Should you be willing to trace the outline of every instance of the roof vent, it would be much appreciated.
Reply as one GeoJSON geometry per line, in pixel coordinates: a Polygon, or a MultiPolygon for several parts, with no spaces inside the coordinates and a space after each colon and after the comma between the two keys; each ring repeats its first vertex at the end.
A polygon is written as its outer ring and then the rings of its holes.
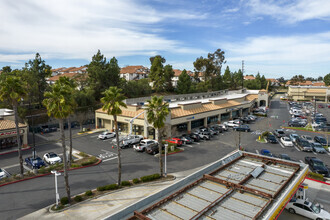
{"type": "Polygon", "coordinates": [[[251,175],[255,178],[257,178],[264,170],[264,168],[262,167],[258,167],[254,169],[251,173],[251,175]]]}

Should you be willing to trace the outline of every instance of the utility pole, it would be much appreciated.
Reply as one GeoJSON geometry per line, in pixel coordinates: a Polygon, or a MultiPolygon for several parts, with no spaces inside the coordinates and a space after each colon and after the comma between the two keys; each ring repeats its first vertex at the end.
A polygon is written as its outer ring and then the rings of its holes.
{"type": "Polygon", "coordinates": [[[242,60],[242,90],[244,87],[244,60],[242,60]]]}

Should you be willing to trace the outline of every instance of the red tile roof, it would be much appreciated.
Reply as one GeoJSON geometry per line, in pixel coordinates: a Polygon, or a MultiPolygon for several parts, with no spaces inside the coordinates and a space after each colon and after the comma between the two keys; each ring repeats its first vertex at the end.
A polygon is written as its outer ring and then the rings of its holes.
{"type": "Polygon", "coordinates": [[[325,86],[325,83],[323,82],[317,82],[313,83],[313,86],[325,86]]]}
{"type": "Polygon", "coordinates": [[[123,74],[129,73],[130,74],[136,73],[137,74],[146,74],[148,73],[148,69],[145,67],[141,65],[139,66],[128,66],[121,68],[121,69],[120,73],[123,74]]]}
{"type": "Polygon", "coordinates": [[[255,77],[250,75],[246,75],[245,77],[244,75],[244,80],[254,80],[255,78],[255,77]]]}
{"type": "MultiPolygon", "coordinates": [[[[8,120],[0,120],[0,130],[16,129],[14,128],[16,128],[15,123],[14,121],[8,120]]],[[[19,123],[19,127],[22,128],[27,126],[25,124],[19,123]]]]}
{"type": "Polygon", "coordinates": [[[64,77],[65,76],[69,78],[73,78],[79,75],[81,73],[62,73],[64,74],[57,75],[49,78],[48,81],[57,81],[60,77],[64,77]]]}
{"type": "Polygon", "coordinates": [[[59,71],[67,68],[63,67],[60,67],[60,68],[53,69],[50,71],[54,72],[59,71]]]}

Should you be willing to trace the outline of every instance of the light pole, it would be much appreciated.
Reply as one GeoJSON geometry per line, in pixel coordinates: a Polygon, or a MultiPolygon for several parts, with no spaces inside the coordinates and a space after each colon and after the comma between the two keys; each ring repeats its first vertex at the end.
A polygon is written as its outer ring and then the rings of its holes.
{"type": "Polygon", "coordinates": [[[167,177],[167,156],[168,144],[164,144],[165,148],[165,167],[164,176],[167,177]]]}
{"type": "Polygon", "coordinates": [[[55,186],[56,200],[56,208],[58,208],[59,196],[58,191],[57,180],[57,176],[59,176],[62,174],[60,173],[55,170],[56,171],[51,171],[52,175],[53,173],[55,177],[55,186]]]}

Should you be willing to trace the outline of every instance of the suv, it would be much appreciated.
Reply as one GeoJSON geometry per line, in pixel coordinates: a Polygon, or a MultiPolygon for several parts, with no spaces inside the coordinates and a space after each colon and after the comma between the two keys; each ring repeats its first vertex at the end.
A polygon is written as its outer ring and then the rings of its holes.
{"type": "Polygon", "coordinates": [[[238,127],[234,127],[233,130],[238,131],[250,132],[250,129],[248,125],[239,125],[238,127]]]}
{"type": "MultiPolygon", "coordinates": [[[[156,145],[149,146],[146,148],[146,152],[149,154],[155,155],[155,154],[159,153],[159,146],[158,143],[156,147],[156,145]]],[[[163,144],[162,149],[165,149],[164,145],[163,144]]]]}
{"type": "Polygon", "coordinates": [[[274,131],[275,137],[276,135],[279,139],[280,138],[285,136],[284,130],[282,129],[277,129],[274,131]]]}
{"type": "MultiPolygon", "coordinates": [[[[143,141],[143,136],[139,135],[128,135],[124,137],[119,140],[119,144],[121,148],[125,148],[133,146],[133,145],[139,143],[142,139],[143,141]]],[[[112,142],[115,146],[116,144],[116,139],[114,139],[113,138],[112,142]]]]}
{"type": "Polygon", "coordinates": [[[326,177],[330,176],[329,175],[329,171],[326,165],[319,159],[315,157],[305,157],[305,161],[309,166],[312,172],[313,172],[324,175],[326,177]]]}
{"type": "Polygon", "coordinates": [[[210,140],[211,134],[210,133],[206,131],[203,131],[198,133],[201,139],[208,140],[210,140]]]}
{"type": "Polygon", "coordinates": [[[275,136],[271,134],[269,134],[266,138],[266,139],[268,143],[272,143],[277,144],[278,142],[275,136]]]}
{"type": "Polygon", "coordinates": [[[143,152],[145,151],[147,147],[155,145],[158,146],[158,145],[157,141],[149,139],[144,139],[146,140],[141,140],[141,142],[140,143],[133,146],[133,148],[134,150],[139,152],[143,152]]]}
{"type": "Polygon", "coordinates": [[[301,138],[297,138],[296,140],[296,144],[298,147],[299,148],[303,151],[307,151],[312,152],[313,149],[312,148],[311,144],[307,141],[301,138]]]}

